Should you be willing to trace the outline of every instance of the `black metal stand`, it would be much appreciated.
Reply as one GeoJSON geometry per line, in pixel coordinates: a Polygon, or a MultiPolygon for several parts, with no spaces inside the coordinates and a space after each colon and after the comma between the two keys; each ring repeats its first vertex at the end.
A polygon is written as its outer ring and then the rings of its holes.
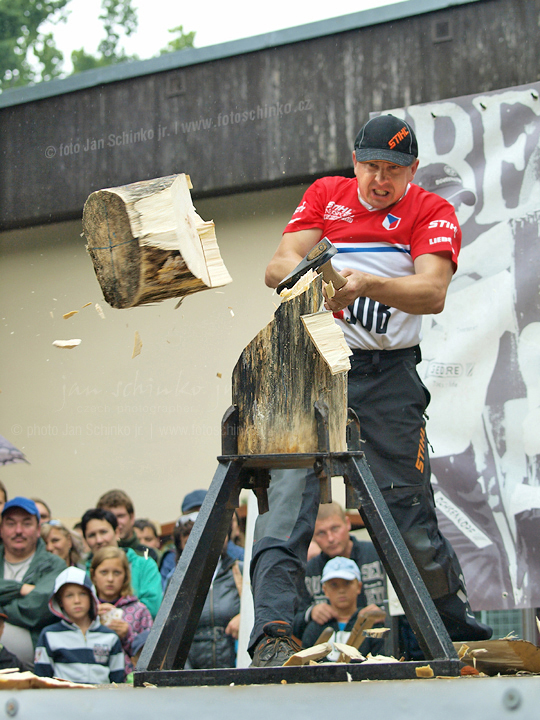
{"type": "MultiPolygon", "coordinates": [[[[285,679],[289,682],[316,682],[348,680],[344,667],[353,679],[388,679],[416,677],[416,667],[426,663],[408,662],[379,665],[356,665],[208,670],[183,670],[212,579],[242,488],[252,488],[257,495],[261,514],[268,509],[267,490],[270,470],[276,468],[313,468],[323,484],[322,490],[329,498],[329,481],[332,476],[343,476],[347,486],[348,506],[357,507],[399,598],[424,654],[437,675],[459,675],[461,665],[445,628],[359,447],[360,437],[358,421],[352,411],[348,428],[348,452],[335,453],[325,452],[296,454],[238,455],[233,452],[236,447],[236,408],[230,408],[223,419],[223,455],[218,458],[218,468],[170,584],[138,663],[134,678],[135,687],[147,683],[165,686],[274,683],[285,679]]],[[[319,446],[328,448],[324,406],[316,409],[319,414],[319,446]]]]}

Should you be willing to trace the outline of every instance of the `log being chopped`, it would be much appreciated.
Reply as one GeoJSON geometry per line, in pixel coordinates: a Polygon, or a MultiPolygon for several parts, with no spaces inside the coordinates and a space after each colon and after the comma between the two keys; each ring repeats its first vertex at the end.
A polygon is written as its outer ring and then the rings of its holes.
{"type": "MultiPolygon", "coordinates": [[[[291,290],[283,290],[281,304],[277,309],[273,319],[244,350],[233,372],[232,383],[232,396],[239,413],[238,452],[242,454],[295,453],[317,452],[319,448],[317,422],[314,407],[317,401],[326,405],[331,418],[329,439],[331,452],[346,451],[347,393],[347,365],[343,364],[337,372],[332,372],[332,358],[324,355],[328,351],[314,343],[301,318],[316,312],[323,302],[322,276],[308,271],[291,290]]],[[[332,313],[322,313],[328,316],[334,323],[332,313]]],[[[338,349],[342,349],[342,340],[338,339],[338,349]]],[[[329,343],[330,351],[334,352],[336,348],[329,343]]]]}
{"type": "Polygon", "coordinates": [[[106,300],[114,308],[126,308],[186,295],[207,289],[226,285],[232,281],[220,254],[213,221],[204,221],[196,212],[190,196],[191,183],[188,175],[180,174],[97,191],[91,194],[85,204],[83,214],[83,229],[96,274],[106,300]]]}

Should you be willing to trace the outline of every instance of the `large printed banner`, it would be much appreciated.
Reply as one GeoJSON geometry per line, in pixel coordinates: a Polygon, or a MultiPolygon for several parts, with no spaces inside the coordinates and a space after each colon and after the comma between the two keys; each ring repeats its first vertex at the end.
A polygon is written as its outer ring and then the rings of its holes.
{"type": "Polygon", "coordinates": [[[432,449],[432,480],[441,529],[453,545],[462,563],[473,610],[540,607],[540,89],[540,83],[483,94],[411,107],[393,113],[407,119],[417,130],[421,164],[414,181],[448,199],[454,205],[464,234],[458,270],[451,284],[444,312],[424,319],[420,375],[432,395],[427,433],[432,449]]]}

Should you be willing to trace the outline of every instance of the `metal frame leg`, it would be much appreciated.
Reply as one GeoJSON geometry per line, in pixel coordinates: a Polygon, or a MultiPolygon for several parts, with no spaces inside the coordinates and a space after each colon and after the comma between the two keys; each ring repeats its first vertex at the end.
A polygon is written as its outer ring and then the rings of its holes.
{"type": "Polygon", "coordinates": [[[237,506],[242,482],[240,477],[243,463],[239,461],[220,462],[183,553],[173,575],[149,636],[145,644],[136,671],[180,669],[184,667],[203,607],[230,525],[234,511],[237,506]]]}
{"type": "Polygon", "coordinates": [[[346,454],[341,464],[344,476],[357,495],[357,505],[374,545],[389,576],[425,656],[430,659],[458,659],[450,638],[382,495],[372,475],[365,458],[346,454]]]}

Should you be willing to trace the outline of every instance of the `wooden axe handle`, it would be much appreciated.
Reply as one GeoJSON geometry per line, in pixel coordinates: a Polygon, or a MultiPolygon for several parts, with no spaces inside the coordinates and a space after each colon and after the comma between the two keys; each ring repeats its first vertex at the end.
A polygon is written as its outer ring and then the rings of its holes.
{"type": "Polygon", "coordinates": [[[337,291],[347,283],[347,279],[340,274],[336,272],[332,265],[331,259],[324,264],[320,266],[319,270],[322,274],[325,282],[327,283],[331,282],[337,291]]]}

